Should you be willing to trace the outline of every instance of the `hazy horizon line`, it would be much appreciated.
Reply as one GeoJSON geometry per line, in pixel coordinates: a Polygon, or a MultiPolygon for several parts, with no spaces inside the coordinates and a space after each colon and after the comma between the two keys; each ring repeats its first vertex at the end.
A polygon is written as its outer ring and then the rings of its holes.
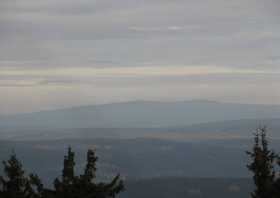
{"type": "Polygon", "coordinates": [[[169,100],[150,100],[140,99],[136,99],[134,100],[124,100],[108,102],[87,104],[72,105],[61,107],[57,107],[51,108],[53,107],[48,108],[48,107],[33,111],[14,112],[8,113],[0,114],[0,116],[7,116],[20,115],[37,113],[44,112],[58,111],[63,110],[79,108],[93,107],[97,107],[109,105],[121,104],[142,103],[160,103],[167,104],[195,102],[206,103],[227,104],[248,105],[270,106],[280,106],[280,104],[257,103],[236,102],[232,101],[221,101],[217,100],[201,99],[189,99],[169,100]]]}

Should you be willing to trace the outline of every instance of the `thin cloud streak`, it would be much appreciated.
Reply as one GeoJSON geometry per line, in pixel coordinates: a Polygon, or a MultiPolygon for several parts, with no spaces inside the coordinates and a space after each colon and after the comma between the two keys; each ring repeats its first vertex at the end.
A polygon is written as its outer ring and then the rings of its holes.
{"type": "Polygon", "coordinates": [[[0,76],[4,77],[7,76],[23,77],[27,76],[37,77],[35,76],[42,77],[96,77],[100,78],[105,77],[145,77],[149,76],[153,77],[160,76],[184,76],[199,75],[222,74],[280,74],[280,69],[276,70],[249,69],[247,68],[243,69],[235,68],[230,68],[214,66],[172,66],[166,67],[154,66],[152,67],[121,67],[113,68],[115,67],[95,68],[79,67],[61,68],[52,68],[34,69],[36,68],[29,69],[25,69],[21,70],[17,68],[9,68],[11,67],[4,68],[0,68],[0,76]]]}
{"type": "Polygon", "coordinates": [[[277,84],[280,74],[280,70],[272,70],[240,69],[212,66],[191,66],[181,67],[183,66],[155,67],[144,66],[142,67],[126,67],[116,68],[112,67],[102,68],[66,68],[50,68],[36,69],[32,68],[19,70],[16,67],[12,68],[0,68],[0,87],[30,87],[34,86],[38,87],[47,87],[51,86],[59,88],[60,87],[81,87],[85,86],[114,87],[125,87],[142,86],[147,87],[151,85],[173,85],[186,84],[195,86],[201,84],[208,84],[213,86],[217,86],[221,83],[228,84],[235,84],[235,86],[243,86],[243,84],[249,84],[253,83],[258,84],[277,84]]]}

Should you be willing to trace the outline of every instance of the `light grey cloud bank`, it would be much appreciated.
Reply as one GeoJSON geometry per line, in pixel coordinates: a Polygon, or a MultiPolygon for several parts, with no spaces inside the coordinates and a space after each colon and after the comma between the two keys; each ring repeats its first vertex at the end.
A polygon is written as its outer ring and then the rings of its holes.
{"type": "Polygon", "coordinates": [[[279,59],[280,27],[277,12],[272,8],[280,5],[274,0],[263,1],[259,0],[239,0],[235,1],[215,0],[204,1],[200,0],[177,0],[173,1],[161,0],[118,0],[91,1],[85,0],[78,1],[66,0],[57,1],[49,0],[3,0],[1,8],[1,60],[5,61],[18,61],[22,64],[40,66],[48,65],[57,66],[64,66],[68,65],[75,66],[79,63],[83,66],[122,65],[133,65],[146,63],[163,64],[221,64],[227,66],[277,66],[279,59]]]}
{"type": "Polygon", "coordinates": [[[0,5],[0,92],[3,97],[0,106],[2,112],[30,111],[47,108],[136,99],[172,100],[201,98],[252,103],[274,103],[279,104],[280,94],[276,87],[279,87],[280,39],[279,13],[280,3],[276,0],[238,0],[234,1],[218,0],[84,0],[77,1],[70,0],[1,0],[0,5]],[[107,73],[98,71],[93,68],[105,68],[107,73]],[[74,68],[72,75],[66,75],[70,68],[74,68]],[[56,101],[50,97],[56,94],[56,101]],[[166,89],[173,90],[167,94],[166,89]],[[193,68],[200,68],[194,72],[193,68]],[[156,73],[159,75],[147,75],[156,73]]]}

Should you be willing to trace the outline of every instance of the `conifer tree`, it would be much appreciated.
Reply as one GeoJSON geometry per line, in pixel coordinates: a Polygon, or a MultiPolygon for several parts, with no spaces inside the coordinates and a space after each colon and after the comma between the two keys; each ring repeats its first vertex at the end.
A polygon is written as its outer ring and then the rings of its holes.
{"type": "Polygon", "coordinates": [[[55,179],[54,184],[55,189],[57,197],[63,198],[67,198],[76,197],[74,193],[74,189],[75,179],[76,179],[74,174],[75,160],[75,155],[70,146],[68,149],[68,152],[66,156],[64,156],[64,160],[62,174],[62,181],[61,181],[57,178],[55,179]]]}
{"type": "Polygon", "coordinates": [[[67,185],[70,184],[72,184],[74,179],[74,170],[75,162],[74,160],[75,156],[74,151],[73,153],[71,147],[69,147],[68,150],[68,154],[69,155],[65,156],[64,160],[63,175],[63,183],[67,185]]]}
{"type": "Polygon", "coordinates": [[[267,136],[267,131],[266,127],[261,127],[256,130],[254,141],[254,145],[252,151],[248,151],[247,153],[250,157],[251,161],[247,166],[249,170],[253,173],[253,177],[256,189],[251,194],[252,198],[271,198],[272,196],[275,177],[274,165],[276,160],[276,156],[274,152],[273,151],[269,149],[266,134],[267,136]]]}
{"type": "Polygon", "coordinates": [[[18,160],[15,154],[12,154],[9,160],[3,162],[4,166],[4,177],[1,177],[0,180],[2,191],[2,197],[7,198],[37,198],[42,197],[43,187],[41,181],[37,175],[32,174],[28,176],[25,176],[25,171],[23,170],[21,162],[18,160]]]}
{"type": "Polygon", "coordinates": [[[98,159],[99,158],[95,156],[95,152],[92,150],[88,150],[87,155],[87,162],[83,177],[83,179],[87,182],[91,182],[95,177],[96,176],[95,173],[97,169],[96,167],[96,163],[98,159]]]}
{"type": "Polygon", "coordinates": [[[96,163],[98,159],[95,154],[94,150],[88,150],[87,155],[87,162],[84,174],[80,176],[80,185],[83,185],[82,190],[80,191],[85,197],[89,197],[94,198],[94,197],[103,198],[113,198],[122,191],[124,190],[124,186],[123,182],[120,178],[120,175],[115,176],[111,182],[107,183],[97,183],[94,180],[96,176],[96,172],[97,168],[96,167],[96,163]]]}

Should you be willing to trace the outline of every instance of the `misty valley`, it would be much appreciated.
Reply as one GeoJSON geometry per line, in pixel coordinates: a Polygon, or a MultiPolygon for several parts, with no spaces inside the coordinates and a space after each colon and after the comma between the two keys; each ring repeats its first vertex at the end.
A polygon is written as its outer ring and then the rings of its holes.
{"type": "Polygon", "coordinates": [[[63,159],[69,145],[75,152],[75,171],[80,175],[84,169],[87,149],[93,149],[98,157],[96,179],[100,181],[110,181],[116,174],[120,174],[126,190],[118,196],[122,198],[137,197],[151,197],[155,198],[166,197],[208,197],[248,197],[254,188],[252,177],[246,166],[249,161],[246,151],[250,150],[253,144],[253,133],[258,126],[265,123],[269,128],[269,137],[273,137],[270,146],[276,151],[280,151],[280,138],[279,140],[280,120],[275,116],[280,112],[280,108],[271,106],[230,104],[205,101],[195,101],[175,103],[137,102],[113,104],[101,106],[85,107],[11,116],[3,118],[0,122],[1,129],[0,134],[0,161],[6,160],[13,151],[23,164],[27,172],[36,172],[43,180],[45,186],[52,188],[54,178],[61,174],[63,159]],[[199,123],[186,119],[192,116],[194,111],[198,117],[203,117],[203,121],[199,123]],[[103,124],[94,120],[88,121],[96,115],[102,115],[103,124]],[[176,122],[165,123],[172,117],[176,118],[176,122]],[[215,113],[209,114],[205,111],[215,109],[215,113]],[[10,124],[14,118],[18,122],[14,125],[10,124]],[[232,119],[236,116],[244,119],[232,119]],[[267,112],[264,114],[259,114],[255,112],[267,112]],[[50,122],[47,127],[43,125],[50,122]],[[76,127],[72,126],[74,121],[76,127]]]}

